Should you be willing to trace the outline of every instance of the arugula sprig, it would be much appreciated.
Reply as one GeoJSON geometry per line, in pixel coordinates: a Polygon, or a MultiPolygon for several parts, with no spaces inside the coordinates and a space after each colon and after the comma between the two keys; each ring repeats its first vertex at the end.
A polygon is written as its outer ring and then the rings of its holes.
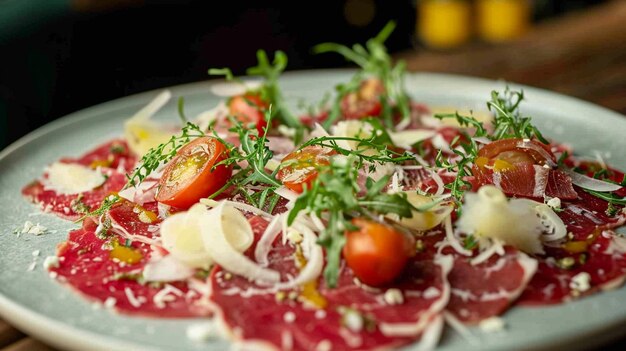
{"type": "Polygon", "coordinates": [[[452,150],[455,156],[446,158],[440,150],[435,159],[436,166],[457,174],[454,181],[446,185],[459,204],[462,199],[463,194],[471,188],[471,184],[467,179],[472,174],[472,166],[478,155],[478,146],[474,138],[486,137],[494,141],[511,138],[535,138],[544,143],[549,143],[543,136],[536,126],[531,123],[531,117],[522,116],[519,110],[519,105],[524,99],[524,91],[513,91],[507,86],[502,93],[495,91],[491,91],[491,100],[487,102],[488,109],[494,113],[493,125],[494,129],[492,133],[488,132],[483,123],[472,116],[465,116],[458,113],[446,114],[435,114],[434,118],[443,119],[455,119],[462,127],[473,127],[474,133],[470,136],[466,131],[462,132],[464,138],[455,138],[451,144],[460,146],[452,150]]]}
{"type": "Polygon", "coordinates": [[[241,145],[236,147],[222,139],[214,132],[214,136],[227,146],[229,150],[229,157],[216,165],[224,164],[233,166],[235,173],[223,187],[208,198],[213,199],[232,187],[251,204],[259,208],[264,208],[267,203],[270,213],[278,200],[278,195],[273,192],[282,184],[275,178],[277,171],[268,172],[266,167],[273,154],[268,145],[267,134],[272,121],[272,106],[265,113],[266,125],[261,136],[254,126],[245,126],[240,122],[231,117],[233,126],[230,130],[238,135],[241,145]],[[257,191],[250,192],[248,185],[256,185],[257,191]],[[239,165],[246,164],[245,168],[239,165]]]}
{"type": "Polygon", "coordinates": [[[361,70],[356,73],[348,83],[338,85],[336,89],[338,93],[328,118],[324,123],[324,127],[328,127],[334,123],[340,115],[340,107],[341,101],[347,94],[357,91],[363,81],[369,77],[380,79],[384,86],[386,92],[379,98],[382,106],[381,116],[387,127],[393,128],[393,121],[394,109],[400,112],[403,118],[409,118],[410,112],[410,100],[404,85],[404,77],[406,69],[406,65],[402,60],[394,66],[384,44],[395,28],[395,22],[391,21],[381,31],[377,36],[367,41],[365,45],[355,44],[351,47],[336,43],[322,43],[313,48],[314,53],[325,53],[332,52],[340,54],[350,61],[360,66],[361,70]]]}
{"type": "Polygon", "coordinates": [[[498,91],[492,91],[491,95],[491,99],[487,104],[488,109],[494,113],[494,130],[490,137],[493,140],[498,140],[510,138],[535,138],[545,144],[550,144],[543,136],[536,126],[531,124],[532,118],[528,116],[522,116],[519,110],[519,105],[524,99],[524,94],[523,90],[517,91],[513,91],[507,86],[502,96],[498,91]]]}
{"type": "Polygon", "coordinates": [[[419,210],[408,201],[405,193],[398,193],[390,194],[382,191],[389,181],[389,175],[376,181],[369,177],[366,181],[366,193],[362,194],[358,182],[358,171],[363,165],[362,161],[355,155],[350,155],[346,157],[340,156],[333,157],[329,165],[319,167],[318,176],[314,181],[310,189],[306,188],[296,201],[288,216],[288,225],[292,225],[300,213],[313,213],[319,217],[327,219],[327,225],[319,237],[318,243],[326,249],[327,264],[324,271],[324,276],[326,283],[329,287],[335,287],[338,279],[341,250],[345,243],[344,231],[357,229],[352,225],[351,219],[359,217],[365,217],[375,221],[379,221],[378,215],[395,214],[402,218],[411,217],[413,210],[419,210]]]}
{"type": "MultiPolygon", "coordinates": [[[[262,100],[267,102],[273,106],[272,111],[272,117],[284,124],[292,128],[299,130],[303,127],[298,118],[291,113],[284,98],[278,82],[280,76],[287,66],[288,58],[286,54],[280,50],[275,52],[273,61],[271,63],[265,50],[257,50],[257,66],[248,68],[246,72],[249,75],[264,77],[264,81],[262,85],[254,91],[259,93],[262,100]]],[[[242,82],[235,77],[230,69],[226,68],[219,69],[213,68],[208,71],[209,75],[215,75],[224,76],[228,80],[242,82]]]]}

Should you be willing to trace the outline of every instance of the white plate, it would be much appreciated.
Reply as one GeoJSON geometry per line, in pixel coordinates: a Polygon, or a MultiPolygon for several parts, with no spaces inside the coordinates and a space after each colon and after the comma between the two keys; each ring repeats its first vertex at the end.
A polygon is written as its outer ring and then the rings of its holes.
{"type": "MultiPolygon", "coordinates": [[[[105,103],[73,114],[53,122],[27,135],[0,153],[0,204],[4,205],[0,217],[0,316],[24,331],[59,348],[81,350],[172,350],[227,349],[227,342],[218,340],[205,344],[196,344],[185,337],[186,328],[198,320],[163,320],[121,316],[105,310],[94,310],[91,304],[47,276],[41,265],[45,256],[54,254],[56,244],[64,240],[69,230],[77,225],[43,213],[21,197],[20,189],[41,174],[45,166],[63,156],[76,156],[122,132],[122,122],[154,97],[158,92],[149,92],[105,103]],[[38,222],[56,232],[41,236],[23,235],[17,238],[12,230],[22,227],[26,220],[38,222]],[[27,272],[34,250],[41,251],[35,271],[27,272]]],[[[626,289],[622,288],[559,306],[542,308],[515,308],[504,315],[508,330],[502,333],[487,335],[475,330],[477,343],[471,344],[452,331],[446,331],[440,350],[551,349],[557,348],[578,349],[594,345],[625,334],[626,310],[626,289]]],[[[572,144],[580,154],[592,155],[599,150],[613,166],[626,170],[626,117],[589,103],[538,89],[524,87],[528,101],[522,105],[522,111],[533,116],[547,136],[572,144]]],[[[504,83],[456,76],[433,74],[414,74],[407,77],[407,88],[415,100],[429,104],[483,109],[492,89],[503,89],[504,83]]],[[[295,104],[301,97],[311,102],[318,100],[336,84],[349,78],[351,70],[324,70],[287,73],[281,81],[286,97],[295,104]]],[[[187,116],[191,116],[214,107],[219,100],[209,92],[214,81],[173,87],[173,96],[185,96],[187,116]]],[[[157,118],[174,121],[177,117],[175,100],[158,113],[157,118]]]]}

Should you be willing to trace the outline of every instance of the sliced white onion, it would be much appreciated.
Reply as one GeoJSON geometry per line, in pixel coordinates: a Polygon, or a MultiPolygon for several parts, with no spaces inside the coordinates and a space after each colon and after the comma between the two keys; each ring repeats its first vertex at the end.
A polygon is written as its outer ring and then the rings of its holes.
{"type": "Polygon", "coordinates": [[[543,242],[555,241],[564,238],[567,234],[567,229],[564,223],[551,207],[546,204],[541,203],[528,199],[523,199],[514,199],[510,200],[513,206],[518,204],[532,208],[539,218],[546,232],[540,237],[543,242]]]}
{"type": "Polygon", "coordinates": [[[620,185],[607,182],[597,179],[592,178],[569,169],[564,169],[564,172],[569,175],[572,180],[572,183],[585,189],[602,192],[609,192],[618,190],[622,188],[620,185]]]}
{"type": "Polygon", "coordinates": [[[495,239],[496,240],[490,240],[490,246],[482,251],[482,252],[475,257],[470,260],[471,265],[477,265],[486,261],[492,256],[495,254],[499,254],[500,249],[501,250],[502,246],[499,240],[495,239]]]}
{"type": "Polygon", "coordinates": [[[201,219],[201,231],[204,247],[214,261],[228,271],[261,283],[277,283],[280,279],[280,275],[277,271],[264,268],[259,265],[241,253],[237,251],[228,238],[242,238],[253,236],[252,228],[244,215],[233,206],[227,205],[226,201],[222,201],[215,207],[207,212],[201,219]]]}
{"type": "Polygon", "coordinates": [[[211,255],[205,250],[201,232],[201,218],[205,216],[206,208],[202,205],[199,206],[195,205],[186,212],[180,212],[170,216],[161,223],[161,236],[164,248],[180,261],[191,267],[205,269],[209,268],[213,261],[211,255]]]}
{"type": "Polygon", "coordinates": [[[454,234],[452,227],[452,222],[451,217],[449,214],[444,221],[444,226],[446,234],[446,237],[451,247],[460,254],[466,256],[472,256],[472,251],[465,249],[454,234]]]}
{"type": "Polygon", "coordinates": [[[268,225],[266,229],[259,240],[255,249],[255,260],[263,266],[268,266],[268,255],[276,238],[281,231],[281,226],[282,214],[274,217],[268,225]]]}
{"type": "Polygon", "coordinates": [[[539,146],[532,142],[528,139],[523,139],[522,141],[517,143],[516,146],[517,147],[524,149],[529,149],[538,152],[546,161],[546,162],[550,167],[554,168],[558,165],[553,161],[552,157],[543,147],[539,146]]]}
{"type": "Polygon", "coordinates": [[[216,207],[221,203],[225,203],[225,204],[236,208],[240,210],[248,212],[264,217],[269,218],[275,217],[269,213],[247,204],[239,202],[227,200],[221,200],[220,202],[210,199],[200,199],[200,203],[210,207],[216,207]]]}
{"type": "Polygon", "coordinates": [[[154,261],[150,261],[144,268],[142,278],[147,282],[164,282],[183,281],[193,276],[195,270],[181,262],[172,255],[168,255],[154,261]]]}
{"type": "Polygon", "coordinates": [[[442,195],[445,190],[444,182],[437,172],[434,171],[430,169],[428,170],[431,175],[432,179],[434,180],[438,187],[437,191],[436,191],[435,195],[438,196],[442,195]]]}
{"type": "Polygon", "coordinates": [[[293,227],[303,234],[304,239],[302,243],[303,247],[303,253],[308,253],[307,262],[305,266],[294,279],[284,283],[280,283],[276,285],[276,288],[281,290],[294,288],[301,285],[314,280],[320,276],[323,269],[324,259],[323,251],[320,245],[316,244],[317,236],[309,228],[296,222],[293,227]]]}

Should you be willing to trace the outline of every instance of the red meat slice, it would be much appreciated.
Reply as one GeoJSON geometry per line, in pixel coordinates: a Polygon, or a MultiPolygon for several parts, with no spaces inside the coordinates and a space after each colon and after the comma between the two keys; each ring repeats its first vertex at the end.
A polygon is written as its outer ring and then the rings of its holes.
{"type": "MultiPolygon", "coordinates": [[[[414,341],[424,333],[424,338],[436,343],[441,329],[441,312],[447,303],[449,290],[445,277],[451,263],[450,257],[445,256],[436,263],[431,260],[415,260],[408,267],[404,278],[393,286],[403,296],[402,303],[394,304],[385,301],[385,290],[364,287],[357,284],[349,268],[343,266],[337,288],[329,289],[320,281],[319,292],[328,305],[323,310],[314,308],[302,302],[302,296],[290,300],[289,295],[300,296],[297,290],[280,292],[263,290],[265,288],[238,276],[232,276],[219,267],[212,272],[210,280],[212,294],[210,299],[214,306],[217,317],[235,342],[254,348],[306,350],[321,349],[357,349],[361,350],[397,347],[414,341]],[[362,331],[352,331],[343,320],[350,313],[363,323],[362,331]]],[[[283,246],[278,238],[269,254],[269,267],[279,271],[284,278],[298,273],[293,257],[294,248],[288,244],[283,246]]],[[[267,223],[254,216],[251,221],[257,235],[263,231],[267,223]]],[[[251,258],[254,249],[247,252],[251,258]]]]}
{"type": "Polygon", "coordinates": [[[46,190],[43,184],[39,181],[34,182],[22,189],[22,194],[36,204],[40,205],[43,211],[52,213],[62,218],[73,220],[80,218],[81,214],[76,212],[75,205],[78,199],[89,208],[90,211],[97,209],[100,205],[104,198],[112,193],[117,192],[123,188],[127,181],[125,175],[111,170],[110,175],[103,185],[95,189],[79,194],[58,194],[53,190],[46,190]]]}
{"type": "Polygon", "coordinates": [[[552,170],[530,163],[519,163],[512,169],[494,173],[493,169],[474,167],[474,171],[481,184],[490,184],[494,185],[510,196],[519,196],[537,198],[542,198],[546,195],[552,197],[571,200],[575,199],[579,196],[573,187],[571,179],[568,175],[559,170],[552,170]]]}
{"type": "Polygon", "coordinates": [[[98,208],[104,198],[111,193],[121,190],[126,183],[125,173],[133,169],[136,159],[130,152],[125,141],[116,139],[105,143],[78,158],[63,158],[60,162],[79,164],[84,166],[101,167],[108,178],[103,185],[90,191],[72,195],[58,194],[52,190],[46,190],[40,181],[33,182],[22,189],[22,194],[33,202],[40,205],[44,211],[53,213],[63,218],[74,220],[80,217],[73,205],[78,198],[91,210],[98,208]]]}
{"type": "Polygon", "coordinates": [[[450,312],[459,320],[464,323],[472,324],[491,317],[499,315],[508,309],[522,293],[537,269],[537,261],[514,249],[507,247],[503,256],[495,254],[486,261],[473,266],[468,258],[459,256],[455,259],[453,268],[448,277],[451,287],[450,301],[446,309],[450,312]]]}
{"type": "Polygon", "coordinates": [[[607,229],[600,234],[584,255],[585,259],[581,262],[581,255],[569,253],[561,249],[553,249],[548,251],[549,256],[541,260],[537,272],[521,297],[518,303],[526,305],[537,305],[556,304],[596,292],[621,286],[626,276],[626,239],[607,229]],[[589,288],[582,291],[574,288],[572,278],[584,272],[589,275],[589,288]],[[574,265],[571,269],[560,268],[557,262],[568,256],[573,259],[574,265]]]}
{"type": "Polygon", "coordinates": [[[65,158],[61,159],[61,162],[68,163],[75,163],[87,166],[99,166],[105,168],[110,168],[118,170],[121,173],[125,173],[133,170],[136,162],[136,157],[131,152],[126,142],[122,139],[115,139],[105,143],[86,153],[78,158],[65,158]]]}
{"type": "MultiPolygon", "coordinates": [[[[536,271],[537,261],[512,247],[507,246],[503,256],[494,253],[490,258],[481,263],[474,265],[470,262],[471,257],[463,256],[450,247],[442,247],[441,252],[454,258],[453,266],[448,276],[451,291],[449,304],[445,307],[447,311],[460,321],[467,324],[474,324],[486,319],[499,315],[506,311],[522,293],[536,271]]],[[[443,244],[444,236],[440,230],[436,229],[420,239],[420,243],[424,248],[424,259],[433,258],[432,253],[443,244]]]]}
{"type": "MultiPolygon", "coordinates": [[[[137,280],[154,252],[149,244],[137,240],[130,242],[130,246],[141,253],[143,257],[138,263],[130,264],[116,262],[110,258],[110,250],[103,247],[116,240],[122,245],[126,244],[126,239],[111,232],[109,237],[105,239],[98,238],[95,233],[96,229],[94,222],[86,220],[83,228],[70,232],[68,240],[58,247],[59,267],[50,269],[59,281],[67,284],[93,301],[104,303],[108,300],[115,301],[115,309],[121,312],[136,315],[167,317],[186,317],[205,316],[210,314],[210,310],[200,302],[201,293],[189,288],[187,282],[176,282],[168,284],[142,284],[137,280]]],[[[133,204],[124,203],[112,210],[112,217],[124,220],[124,228],[134,228],[133,236],[148,238],[152,236],[149,225],[140,221],[137,214],[133,211],[133,204]]]]}

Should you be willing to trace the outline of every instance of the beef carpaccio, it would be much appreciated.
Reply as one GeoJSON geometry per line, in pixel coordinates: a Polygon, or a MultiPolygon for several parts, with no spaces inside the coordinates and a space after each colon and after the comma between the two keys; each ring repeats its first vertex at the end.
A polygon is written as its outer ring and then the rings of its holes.
{"type": "MultiPolygon", "coordinates": [[[[355,74],[352,82],[338,90],[331,101],[298,117],[286,107],[276,77],[284,67],[284,54],[278,52],[272,65],[261,51],[258,71],[266,79],[260,86],[234,82],[225,101],[180,128],[158,124],[150,119],[171,97],[166,90],[124,124],[124,138],[108,141],[77,158],[65,158],[49,164],[40,178],[23,188],[23,195],[46,211],[81,223],[46,261],[52,276],[92,301],[122,313],[160,318],[210,318],[220,326],[220,336],[248,349],[313,350],[381,350],[416,343],[418,349],[435,349],[445,324],[479,326],[505,313],[510,308],[540,308],[545,305],[567,303],[621,285],[626,277],[626,239],[613,231],[626,222],[624,174],[603,161],[577,157],[569,146],[545,138],[520,110],[523,93],[508,90],[492,93],[487,112],[473,113],[443,111],[416,102],[421,97],[406,94],[400,68],[364,49],[353,52],[371,64],[355,74]]],[[[384,54],[383,34],[369,41],[366,48],[384,54]]],[[[350,48],[325,43],[319,51],[352,52],[350,48]]]]}

